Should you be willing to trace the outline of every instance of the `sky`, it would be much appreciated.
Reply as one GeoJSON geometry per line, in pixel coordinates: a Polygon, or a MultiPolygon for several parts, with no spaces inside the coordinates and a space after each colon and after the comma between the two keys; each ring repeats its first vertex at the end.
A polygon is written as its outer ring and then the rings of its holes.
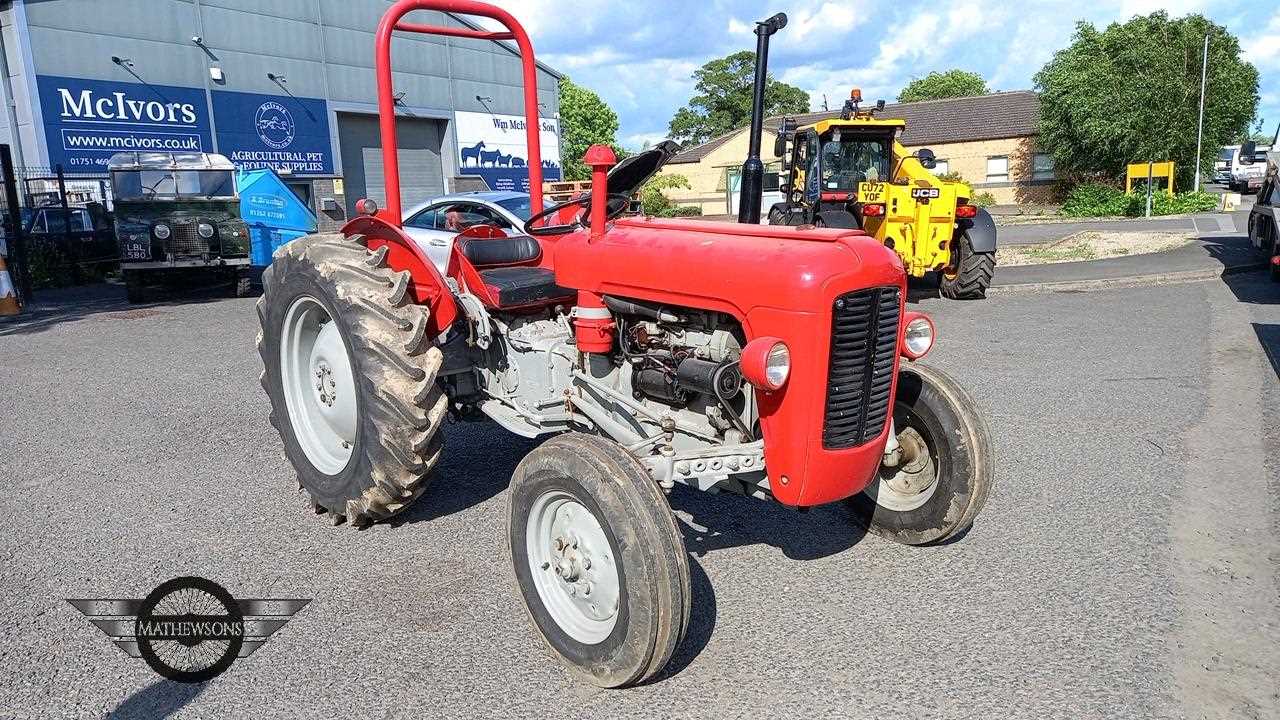
{"type": "Polygon", "coordinates": [[[692,73],[705,62],[755,45],[754,23],[780,11],[788,13],[789,25],[771,39],[770,74],[810,93],[812,109],[820,109],[825,92],[831,108],[839,108],[852,86],[861,87],[864,99],[893,101],[905,83],[934,71],[960,68],[981,73],[993,90],[1030,89],[1033,75],[1070,40],[1076,22],[1084,19],[1100,27],[1163,8],[1175,17],[1199,11],[1240,38],[1244,54],[1260,71],[1259,116],[1265,119],[1268,136],[1280,120],[1280,0],[1024,0],[960,0],[945,2],[846,0],[798,2],[794,0],[648,0],[640,3],[611,0],[497,0],[528,29],[538,59],[599,94],[620,115],[619,143],[631,149],[665,138],[669,119],[693,94],[692,73]]]}

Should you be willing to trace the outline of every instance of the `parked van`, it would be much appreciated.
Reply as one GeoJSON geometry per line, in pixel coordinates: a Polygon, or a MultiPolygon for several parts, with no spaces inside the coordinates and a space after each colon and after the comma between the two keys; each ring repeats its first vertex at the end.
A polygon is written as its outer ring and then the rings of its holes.
{"type": "MultiPolygon", "coordinates": [[[[1228,184],[1230,190],[1243,193],[1253,193],[1258,191],[1262,186],[1266,171],[1266,163],[1259,163],[1241,162],[1242,155],[1241,148],[1237,147],[1233,153],[1231,162],[1230,177],[1228,184]]],[[[1261,155],[1270,150],[1270,146],[1256,146],[1256,153],[1261,155]]]]}

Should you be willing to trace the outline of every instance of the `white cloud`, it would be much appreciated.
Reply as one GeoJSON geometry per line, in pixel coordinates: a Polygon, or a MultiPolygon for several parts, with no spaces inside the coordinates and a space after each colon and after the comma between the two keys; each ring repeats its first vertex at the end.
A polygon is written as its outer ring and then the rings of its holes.
{"type": "Polygon", "coordinates": [[[1260,69],[1275,69],[1280,70],[1280,11],[1277,11],[1270,19],[1266,26],[1255,35],[1242,37],[1241,44],[1244,58],[1260,69]]]}

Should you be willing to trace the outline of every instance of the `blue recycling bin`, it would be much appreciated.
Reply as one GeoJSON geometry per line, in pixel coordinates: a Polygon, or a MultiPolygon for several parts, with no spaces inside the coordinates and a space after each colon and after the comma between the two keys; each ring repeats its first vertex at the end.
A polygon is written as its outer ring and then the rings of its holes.
{"type": "Polygon", "coordinates": [[[316,216],[271,168],[240,172],[237,177],[241,216],[248,226],[251,241],[250,256],[252,265],[259,268],[269,266],[276,249],[293,240],[315,231],[317,226],[316,216]]]}

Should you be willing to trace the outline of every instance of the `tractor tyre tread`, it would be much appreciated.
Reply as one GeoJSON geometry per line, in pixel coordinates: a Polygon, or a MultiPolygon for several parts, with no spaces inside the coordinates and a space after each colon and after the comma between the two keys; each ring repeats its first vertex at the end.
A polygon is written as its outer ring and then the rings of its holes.
{"type": "Polygon", "coordinates": [[[425,491],[443,449],[441,430],[449,404],[435,379],[443,358],[440,350],[420,335],[412,353],[405,349],[425,308],[410,304],[397,307],[391,299],[396,273],[385,265],[386,251],[370,252],[359,236],[345,237],[339,234],[314,234],[293,241],[279,250],[271,266],[263,274],[263,293],[255,305],[262,329],[256,345],[265,368],[259,380],[273,403],[270,420],[285,443],[286,453],[298,472],[299,484],[317,511],[329,512],[335,525],[343,521],[361,529],[405,509],[425,491]],[[307,478],[314,470],[291,436],[293,432],[280,380],[278,342],[269,340],[274,319],[283,315],[285,308],[272,309],[274,303],[290,301],[296,294],[277,300],[283,284],[299,276],[306,278],[343,321],[360,396],[359,438],[345,473],[352,470],[352,481],[340,492],[327,495],[314,490],[307,478]]]}

